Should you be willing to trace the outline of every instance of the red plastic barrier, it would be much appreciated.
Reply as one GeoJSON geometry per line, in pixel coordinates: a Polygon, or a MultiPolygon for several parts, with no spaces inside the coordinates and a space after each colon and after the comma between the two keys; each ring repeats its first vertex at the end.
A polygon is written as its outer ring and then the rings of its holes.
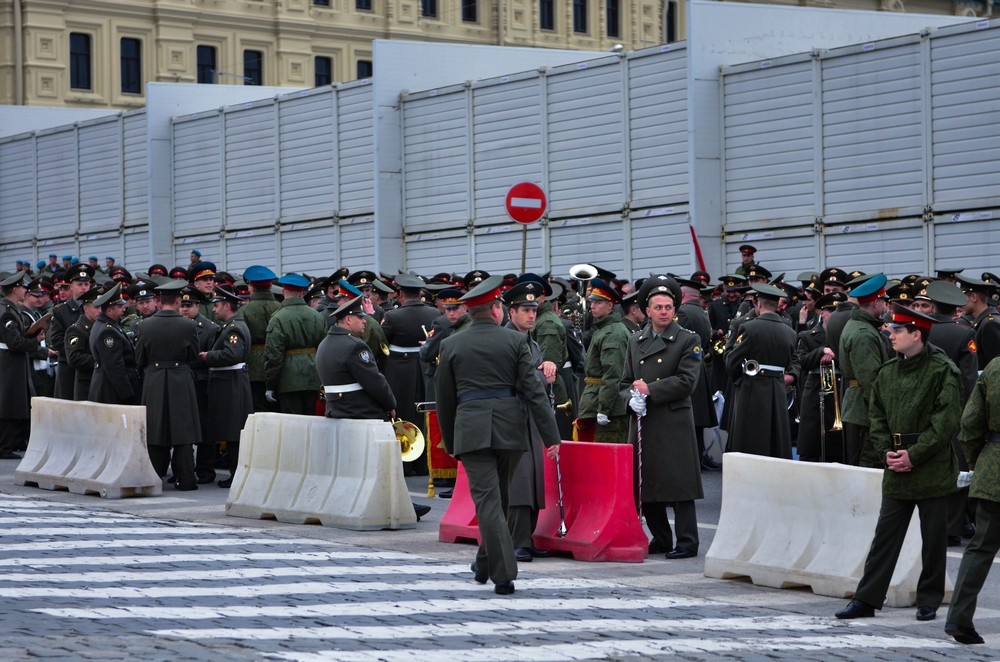
{"type": "Polygon", "coordinates": [[[612,444],[564,441],[560,447],[560,459],[565,520],[568,531],[566,537],[558,537],[560,519],[555,461],[545,457],[546,507],[540,512],[533,541],[538,548],[558,552],[568,552],[577,560],[592,561],[642,562],[648,554],[648,539],[637,514],[633,489],[633,446],[629,444],[612,444]]]}
{"type": "Polygon", "coordinates": [[[481,543],[481,539],[475,509],[468,486],[468,479],[461,461],[457,465],[456,483],[448,507],[439,524],[439,541],[448,543],[463,542],[470,542],[481,543]]]}
{"type": "MultiPolygon", "coordinates": [[[[563,498],[567,535],[559,538],[560,519],[555,461],[545,457],[545,507],[540,513],[533,540],[537,548],[571,554],[576,560],[589,561],[641,562],[647,557],[648,539],[636,511],[633,489],[633,446],[626,444],[612,444],[564,441],[560,446],[563,498]]],[[[459,462],[456,484],[452,499],[439,525],[439,540],[443,542],[480,542],[481,538],[464,468],[459,462]]]]}

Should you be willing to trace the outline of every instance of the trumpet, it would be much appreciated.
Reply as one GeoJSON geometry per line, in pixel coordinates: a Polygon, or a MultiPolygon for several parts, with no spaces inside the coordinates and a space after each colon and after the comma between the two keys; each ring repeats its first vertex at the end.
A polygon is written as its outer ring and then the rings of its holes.
{"type": "Polygon", "coordinates": [[[755,376],[759,373],[761,369],[758,361],[751,359],[743,359],[742,365],[743,373],[748,376],[755,376]]]}
{"type": "MultiPolygon", "coordinates": [[[[820,396],[821,398],[832,393],[834,400],[834,411],[835,419],[830,431],[841,431],[843,428],[839,400],[839,391],[836,376],[836,370],[835,361],[831,361],[830,364],[820,366],[820,396]]],[[[825,429],[825,420],[821,424],[825,429]]]]}

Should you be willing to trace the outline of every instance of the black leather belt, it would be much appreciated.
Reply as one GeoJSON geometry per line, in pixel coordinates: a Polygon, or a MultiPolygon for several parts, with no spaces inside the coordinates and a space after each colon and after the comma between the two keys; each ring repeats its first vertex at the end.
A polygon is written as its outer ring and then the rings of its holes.
{"type": "Polygon", "coordinates": [[[991,432],[988,438],[988,441],[994,443],[1000,443],[1000,432],[991,432]]]}
{"type": "Polygon", "coordinates": [[[899,433],[893,433],[891,436],[893,450],[906,449],[916,444],[919,438],[919,433],[909,433],[905,434],[899,433]]]}
{"type": "Polygon", "coordinates": [[[457,401],[461,404],[472,401],[493,398],[497,398],[516,397],[517,393],[512,389],[481,389],[483,390],[469,391],[459,395],[457,401]]]}
{"type": "Polygon", "coordinates": [[[781,377],[783,378],[786,373],[784,371],[780,371],[762,368],[753,376],[758,377],[762,376],[767,377],[772,377],[776,378],[781,377]]]}

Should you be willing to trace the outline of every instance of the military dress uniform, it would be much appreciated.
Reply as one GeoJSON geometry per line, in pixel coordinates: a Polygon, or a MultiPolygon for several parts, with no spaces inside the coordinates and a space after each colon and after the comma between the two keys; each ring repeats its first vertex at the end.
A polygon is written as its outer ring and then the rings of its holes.
{"type": "Polygon", "coordinates": [[[973,474],[969,497],[978,500],[975,534],[965,549],[959,569],[948,613],[946,631],[962,643],[984,643],[974,628],[973,621],[977,599],[1000,548],[1000,361],[994,359],[986,367],[976,383],[962,415],[959,435],[965,455],[973,474]]]}
{"type": "Polygon", "coordinates": [[[330,418],[385,420],[389,412],[396,408],[395,398],[385,378],[378,369],[375,357],[370,347],[359,338],[349,333],[347,329],[334,325],[329,328],[316,353],[316,368],[323,386],[326,403],[325,415],[330,418]]]}
{"type": "MultiPolygon", "coordinates": [[[[698,334],[673,322],[657,335],[651,323],[629,339],[622,377],[619,384],[619,397],[623,403],[628,402],[635,381],[640,379],[647,383],[650,392],[645,401],[646,411],[641,420],[642,436],[639,440],[636,415],[630,410],[630,441],[635,449],[634,471],[636,495],[653,538],[651,550],[669,552],[672,559],[697,555],[699,546],[695,500],[704,498],[701,476],[701,454],[697,445],[695,421],[691,398],[703,373],[703,345],[698,334]],[[675,526],[672,532],[667,516],[668,503],[675,509],[675,526]]],[[[648,292],[645,282],[638,296],[644,307],[648,292]]],[[[680,299],[680,288],[670,295],[680,299]]]]}
{"type": "MultiPolygon", "coordinates": [[[[527,406],[546,447],[560,443],[559,434],[549,402],[536,373],[537,367],[532,360],[526,335],[499,327],[492,319],[477,319],[463,332],[455,334],[443,341],[437,375],[437,408],[443,441],[448,452],[461,460],[468,476],[470,493],[474,502],[482,540],[473,568],[480,583],[493,579],[498,593],[512,593],[517,571],[514,547],[505,517],[508,503],[508,488],[514,471],[528,445],[523,406],[527,406]]],[[[462,298],[471,307],[499,299],[501,276],[490,276],[462,298]]]]}
{"type": "MultiPolygon", "coordinates": [[[[962,397],[957,368],[939,349],[926,345],[911,358],[898,357],[891,359],[879,370],[872,387],[869,405],[871,442],[883,466],[882,503],[871,548],[853,602],[837,617],[846,618],[870,616],[873,609],[881,609],[914,509],[919,510],[923,563],[916,591],[919,620],[930,620],[945,596],[947,497],[955,491],[958,469],[951,441],[957,432],[962,412],[962,397]],[[906,472],[893,471],[886,465],[888,452],[906,450],[913,468],[906,472]]],[[[928,329],[933,322],[929,317],[894,306],[894,324],[914,320],[928,329]]]]}
{"type": "Polygon", "coordinates": [[[53,318],[46,336],[49,346],[59,354],[56,367],[56,380],[54,390],[54,397],[68,400],[72,400],[75,386],[75,374],[74,370],[67,360],[65,344],[65,331],[80,317],[82,309],[80,302],[70,299],[53,309],[53,318]]]}
{"type": "MultiPolygon", "coordinates": [[[[195,379],[196,395],[199,405],[198,413],[201,430],[202,443],[196,448],[196,463],[195,470],[200,484],[211,483],[215,478],[215,461],[218,455],[217,441],[223,441],[209,434],[210,422],[217,414],[217,410],[210,404],[209,393],[210,369],[206,362],[197,357],[192,362],[192,369],[195,379]]],[[[200,302],[202,296],[200,292],[188,294],[186,291],[182,296],[182,300],[189,296],[194,296],[199,300],[199,314],[193,319],[197,329],[199,354],[213,349],[220,332],[220,326],[202,314],[201,309],[205,304],[200,302]]]]}
{"type": "Polygon", "coordinates": [[[976,333],[977,355],[980,370],[984,369],[987,364],[994,358],[1000,355],[1000,314],[995,307],[989,306],[978,315],[972,322],[972,326],[976,333]]]}
{"type": "MultiPolygon", "coordinates": [[[[25,447],[30,433],[30,399],[35,394],[30,375],[30,354],[37,350],[40,341],[24,337],[25,328],[18,304],[8,298],[0,298],[0,454],[8,455],[25,447]]],[[[4,284],[19,282],[16,275],[4,280],[4,284]]]]}
{"type": "MultiPolygon", "coordinates": [[[[389,350],[389,354],[385,370],[386,378],[394,394],[397,404],[397,417],[423,427],[422,417],[417,412],[415,403],[427,400],[420,358],[421,343],[427,339],[427,332],[439,314],[436,308],[428,306],[419,300],[408,301],[396,309],[385,312],[382,322],[382,327],[389,350]]],[[[396,280],[410,286],[422,286],[401,277],[396,280]]],[[[426,462],[416,464],[426,468],[426,462]]]]}
{"type": "MultiPolygon", "coordinates": [[[[677,307],[677,321],[681,327],[695,333],[698,337],[701,355],[701,367],[695,389],[690,396],[695,423],[696,436],[700,457],[704,450],[704,429],[718,426],[711,387],[711,377],[707,361],[710,350],[712,335],[711,325],[707,312],[696,301],[689,301],[677,307]]],[[[690,282],[689,286],[693,287],[698,283],[690,282]]]]}
{"type": "MultiPolygon", "coordinates": [[[[254,412],[273,411],[276,409],[265,399],[265,363],[266,333],[268,324],[272,315],[281,308],[281,304],[270,291],[253,291],[250,296],[250,300],[241,307],[241,314],[251,334],[251,346],[248,370],[253,396],[254,412]]],[[[245,277],[250,270],[244,273],[245,277]]]]}
{"type": "Polygon", "coordinates": [[[193,446],[201,442],[201,430],[197,415],[198,405],[193,374],[190,365],[198,353],[197,327],[193,321],[182,316],[177,310],[164,308],[143,322],[136,346],[136,357],[139,367],[144,370],[142,401],[147,410],[147,442],[153,467],[161,477],[166,475],[173,448],[173,467],[179,490],[198,489],[194,465],[193,446]]]}
{"type": "MultiPolygon", "coordinates": [[[[133,345],[119,324],[102,313],[95,322],[91,331],[90,340],[91,352],[94,358],[94,369],[88,393],[88,399],[95,402],[109,404],[138,405],[140,400],[140,381],[133,345]]],[[[106,296],[112,295],[113,289],[97,300],[95,306],[106,296]]]]}
{"type": "MultiPolygon", "coordinates": [[[[54,376],[50,371],[51,367],[49,363],[48,346],[44,339],[39,342],[39,348],[30,354],[32,382],[35,390],[35,395],[39,397],[53,397],[54,391],[54,376]]],[[[25,329],[36,322],[46,313],[41,309],[31,309],[22,306],[21,311],[24,318],[25,329]]]]}
{"type": "MultiPolygon", "coordinates": [[[[795,357],[796,334],[774,311],[767,311],[743,324],[731,350],[725,356],[726,367],[732,384],[731,413],[727,450],[786,459],[791,459],[791,441],[786,388],[784,381],[784,374],[796,375],[798,368],[795,357]],[[758,363],[759,371],[753,376],[744,373],[744,360],[752,360],[758,363]]],[[[754,285],[759,295],[776,297],[785,296],[782,291],[767,285],[754,285]]]]}
{"type": "Polygon", "coordinates": [[[596,425],[593,441],[603,443],[625,443],[628,439],[626,406],[619,396],[619,385],[623,372],[630,333],[622,322],[620,314],[613,312],[599,320],[595,320],[593,326],[594,332],[587,350],[585,366],[584,388],[581,395],[579,407],[579,418],[591,424],[601,415],[606,416],[611,420],[605,425],[596,425]]]}
{"type": "Polygon", "coordinates": [[[842,418],[844,422],[847,445],[847,463],[872,468],[881,467],[883,463],[870,442],[868,405],[872,386],[879,368],[889,358],[883,337],[879,331],[882,322],[860,307],[851,311],[851,319],[844,328],[837,353],[838,362],[843,375],[845,390],[842,402],[842,418]],[[846,428],[847,423],[856,427],[852,430],[846,428]]]}
{"type": "Polygon", "coordinates": [[[316,349],[325,336],[327,328],[322,315],[309,307],[302,297],[288,297],[282,303],[280,309],[273,314],[268,323],[265,346],[265,377],[267,390],[272,391],[277,395],[281,412],[302,415],[315,415],[316,403],[321,384],[315,365],[316,349]]]}
{"type": "MultiPolygon", "coordinates": [[[[577,380],[570,361],[567,343],[567,331],[565,323],[554,311],[552,302],[546,301],[538,306],[535,325],[530,334],[537,344],[544,360],[553,362],[557,366],[558,374],[557,380],[552,385],[554,399],[557,405],[574,401],[577,380]]],[[[566,413],[555,412],[561,435],[565,439],[572,439],[573,409],[566,413]]]]}
{"type": "MultiPolygon", "coordinates": [[[[208,409],[211,413],[207,422],[207,435],[209,440],[226,442],[230,479],[219,482],[221,487],[228,487],[238,465],[240,436],[247,418],[253,411],[252,397],[247,366],[251,345],[250,332],[240,314],[236,313],[222,325],[211,348],[207,350],[204,361],[208,370],[207,397],[208,409]]],[[[229,299],[239,301],[230,292],[229,299]]]]}
{"type": "Polygon", "coordinates": [[[79,319],[66,330],[65,337],[65,345],[68,364],[72,367],[75,373],[74,382],[73,401],[84,401],[89,399],[89,392],[95,365],[95,360],[90,345],[90,340],[93,324],[85,315],[81,315],[79,319]]]}

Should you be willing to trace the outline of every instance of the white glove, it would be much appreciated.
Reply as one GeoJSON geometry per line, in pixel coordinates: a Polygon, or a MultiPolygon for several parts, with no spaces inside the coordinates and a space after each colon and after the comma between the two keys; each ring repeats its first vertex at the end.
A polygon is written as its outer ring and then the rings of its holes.
{"type": "Polygon", "coordinates": [[[957,487],[960,488],[968,487],[971,484],[974,471],[962,471],[958,473],[957,483],[957,487]]]}
{"type": "Polygon", "coordinates": [[[267,390],[265,393],[265,398],[267,402],[272,403],[276,403],[277,399],[274,394],[274,390],[267,390]]]}
{"type": "Polygon", "coordinates": [[[610,418],[606,415],[602,413],[598,413],[596,419],[598,425],[604,426],[610,424],[610,418]]]}
{"type": "Polygon", "coordinates": [[[640,418],[646,414],[646,395],[641,393],[636,390],[631,390],[631,397],[628,403],[629,406],[640,418]]]}

